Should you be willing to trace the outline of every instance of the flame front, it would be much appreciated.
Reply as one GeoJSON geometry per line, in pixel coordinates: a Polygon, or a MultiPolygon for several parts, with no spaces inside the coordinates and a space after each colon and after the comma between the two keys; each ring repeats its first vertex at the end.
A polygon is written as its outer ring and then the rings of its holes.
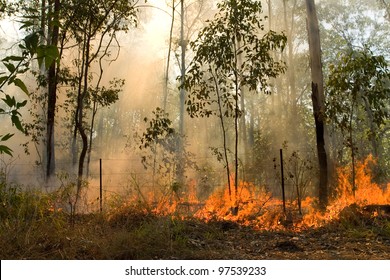
{"type": "Polygon", "coordinates": [[[371,204],[390,204],[390,184],[382,188],[372,181],[372,174],[369,166],[376,164],[370,155],[366,160],[356,163],[355,182],[357,188],[354,194],[352,190],[352,185],[350,177],[351,170],[349,166],[337,168],[337,186],[334,197],[325,212],[320,212],[316,207],[317,199],[308,196],[302,199],[300,214],[296,200],[286,202],[286,213],[283,212],[283,201],[275,197],[263,187],[246,182],[240,182],[236,194],[234,188],[230,196],[227,187],[215,190],[204,202],[198,201],[196,193],[196,182],[192,181],[189,185],[186,193],[178,194],[174,192],[158,197],[150,193],[147,200],[149,210],[158,215],[169,215],[183,219],[195,217],[206,222],[213,221],[230,221],[245,226],[249,226],[261,230],[272,230],[285,229],[299,231],[304,229],[320,227],[338,218],[341,211],[352,204],[362,207],[371,204]]]}

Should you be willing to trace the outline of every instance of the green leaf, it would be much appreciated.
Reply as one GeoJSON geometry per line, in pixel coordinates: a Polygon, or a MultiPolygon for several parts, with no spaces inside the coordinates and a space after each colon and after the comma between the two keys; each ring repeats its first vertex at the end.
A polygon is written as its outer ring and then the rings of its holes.
{"type": "Polygon", "coordinates": [[[59,52],[57,47],[52,45],[47,46],[43,45],[41,45],[36,48],[37,53],[37,57],[39,66],[41,66],[45,61],[45,67],[48,68],[52,65],[52,64],[59,56],[59,52]]]}
{"type": "Polygon", "coordinates": [[[38,45],[39,39],[38,33],[36,32],[25,37],[24,40],[26,48],[30,53],[31,57],[34,53],[36,53],[38,45]]]}
{"type": "Polygon", "coordinates": [[[45,61],[46,67],[48,68],[56,61],[59,56],[59,52],[57,47],[55,46],[48,46],[46,50],[46,54],[45,61]]]}
{"type": "Polygon", "coordinates": [[[8,79],[8,76],[1,76],[0,79],[0,84],[1,84],[8,79]]]}
{"type": "Polygon", "coordinates": [[[16,67],[11,63],[5,62],[4,60],[3,64],[5,65],[9,72],[13,73],[16,69],[16,67]]]}
{"type": "Polygon", "coordinates": [[[6,57],[2,60],[6,62],[13,61],[18,61],[16,62],[23,61],[24,59],[24,57],[20,56],[10,56],[6,57]]]}
{"type": "Polygon", "coordinates": [[[14,134],[11,134],[9,133],[1,137],[0,141],[6,141],[11,138],[14,134]]]}
{"type": "Polygon", "coordinates": [[[59,56],[59,51],[57,47],[53,45],[50,45],[46,47],[46,56],[48,56],[54,59],[58,58],[59,56]]]}
{"type": "Polygon", "coordinates": [[[21,122],[19,118],[16,114],[13,114],[11,117],[12,124],[16,126],[16,127],[19,131],[24,132],[24,130],[22,126],[21,122]]]}
{"type": "Polygon", "coordinates": [[[0,154],[4,154],[4,153],[9,155],[12,156],[12,149],[11,149],[8,147],[4,145],[0,145],[0,154]]]}
{"type": "Polygon", "coordinates": [[[44,52],[44,48],[41,46],[39,46],[36,50],[37,58],[39,67],[41,67],[43,63],[45,55],[44,52]]]}
{"type": "Polygon", "coordinates": [[[14,107],[16,105],[16,101],[15,98],[10,96],[11,95],[6,94],[5,96],[6,97],[1,99],[10,107],[14,107]]]}
{"type": "Polygon", "coordinates": [[[22,24],[19,29],[21,30],[26,29],[28,29],[30,27],[36,26],[36,20],[39,20],[39,17],[35,16],[23,16],[24,20],[17,21],[22,24]],[[31,20],[26,20],[29,19],[31,20]]]}
{"type": "Polygon", "coordinates": [[[29,92],[24,82],[18,78],[17,77],[14,81],[13,80],[14,84],[18,87],[25,93],[28,95],[29,95],[29,92]]]}
{"type": "Polygon", "coordinates": [[[19,102],[16,104],[16,108],[19,109],[23,107],[27,104],[27,100],[23,100],[25,101],[19,102]]]}

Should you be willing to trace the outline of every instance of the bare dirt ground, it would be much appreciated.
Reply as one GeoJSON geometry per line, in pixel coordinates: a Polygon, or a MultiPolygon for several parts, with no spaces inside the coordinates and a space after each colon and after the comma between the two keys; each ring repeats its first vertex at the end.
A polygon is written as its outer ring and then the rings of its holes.
{"type": "Polygon", "coordinates": [[[189,238],[189,242],[193,244],[195,251],[209,251],[207,257],[213,257],[217,259],[296,259],[300,260],[307,259],[360,259],[365,260],[386,259],[390,259],[390,238],[373,233],[372,229],[367,229],[364,233],[356,231],[352,229],[342,229],[332,226],[316,229],[312,229],[301,232],[281,231],[276,232],[264,231],[260,232],[247,228],[232,228],[223,232],[223,238],[216,240],[205,241],[195,237],[189,238]]]}

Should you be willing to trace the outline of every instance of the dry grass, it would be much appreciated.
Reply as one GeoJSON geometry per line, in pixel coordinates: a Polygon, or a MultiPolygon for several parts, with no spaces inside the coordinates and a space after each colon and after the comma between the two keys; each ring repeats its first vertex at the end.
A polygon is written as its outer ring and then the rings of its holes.
{"type": "Polygon", "coordinates": [[[142,204],[134,203],[112,206],[111,210],[103,213],[84,214],[76,216],[73,223],[66,212],[52,207],[54,201],[59,201],[57,196],[34,192],[24,192],[3,187],[0,191],[0,259],[7,259],[352,259],[390,259],[390,222],[388,217],[372,216],[364,213],[360,206],[352,205],[340,212],[339,218],[319,228],[310,228],[302,231],[282,227],[278,230],[260,231],[234,221],[211,219],[206,222],[193,218],[182,218],[174,213],[170,215],[155,214],[142,204]]]}
{"type": "Polygon", "coordinates": [[[158,216],[144,212],[144,209],[133,208],[116,214],[94,214],[78,216],[74,225],[70,224],[66,214],[49,214],[42,218],[26,221],[2,222],[0,236],[0,259],[253,259],[271,259],[275,258],[296,259],[308,258],[321,259],[338,258],[385,259],[390,257],[390,222],[386,220],[369,221],[364,217],[353,215],[351,211],[347,213],[339,220],[325,227],[298,233],[287,231],[260,232],[231,222],[213,221],[206,223],[196,220],[181,220],[170,217],[158,216]],[[356,250],[365,251],[360,255],[356,255],[356,250]],[[309,253],[323,251],[323,255],[309,253]],[[280,246],[287,243],[292,246],[280,246]]]}

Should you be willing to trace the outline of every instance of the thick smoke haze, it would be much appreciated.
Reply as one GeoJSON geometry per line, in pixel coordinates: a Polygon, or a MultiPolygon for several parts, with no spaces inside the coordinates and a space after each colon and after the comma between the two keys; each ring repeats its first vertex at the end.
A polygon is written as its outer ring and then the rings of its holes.
{"type": "MultiPolygon", "coordinates": [[[[173,157],[169,150],[157,150],[154,155],[151,149],[140,150],[141,139],[157,107],[163,108],[166,93],[166,109],[173,128],[178,132],[180,119],[179,113],[180,57],[180,6],[177,2],[170,55],[167,59],[171,19],[171,1],[155,0],[140,4],[137,27],[116,35],[121,48],[111,49],[113,58],[119,52],[115,61],[105,63],[102,84],[107,86],[113,78],[126,80],[117,102],[107,107],[98,110],[94,127],[89,178],[89,200],[95,200],[99,185],[99,158],[103,164],[103,187],[107,196],[139,191],[142,187],[146,192],[163,193],[174,185],[175,174],[169,165],[173,157]],[[168,58],[170,63],[167,88],[165,82],[168,58]],[[147,157],[147,164],[142,164],[142,157],[147,157]]],[[[244,113],[240,121],[239,142],[240,180],[249,180],[270,190],[276,195],[280,195],[280,166],[279,149],[285,149],[286,169],[291,179],[300,172],[304,172],[306,194],[314,193],[317,175],[314,122],[312,116],[310,77],[310,67],[307,54],[307,35],[305,29],[305,15],[304,4],[294,0],[285,7],[281,3],[270,5],[269,1],[263,1],[264,27],[263,34],[271,27],[275,32],[284,32],[291,43],[282,54],[274,53],[274,60],[287,62],[287,72],[270,81],[271,95],[265,95],[261,92],[245,92],[245,100],[240,106],[244,113]]],[[[22,144],[32,140],[12,127],[7,116],[1,116],[2,133],[7,132],[16,133],[8,144],[13,151],[14,158],[1,154],[1,168],[6,173],[7,181],[29,187],[34,187],[52,190],[76,181],[77,167],[73,166],[70,147],[72,132],[66,125],[70,117],[63,107],[67,87],[59,88],[59,104],[57,112],[55,133],[56,149],[56,174],[47,184],[44,177],[43,155],[44,145],[27,144],[29,155],[22,144]]],[[[214,189],[226,187],[225,169],[225,163],[217,156],[223,147],[220,120],[214,116],[207,118],[191,118],[185,113],[184,120],[184,145],[191,163],[185,174],[185,183],[197,185],[199,195],[204,197],[214,189]]],[[[215,1],[193,1],[186,3],[185,26],[186,42],[196,39],[197,33],[216,12],[215,1]]],[[[8,55],[13,44],[24,36],[17,33],[18,24],[3,20],[1,27],[1,51],[8,55]]],[[[329,16],[322,26],[325,61],[334,60],[334,54],[329,52],[332,40],[342,40],[342,34],[337,34],[337,30],[330,30],[337,18],[329,16]]],[[[226,118],[227,144],[231,159],[234,143],[234,126],[233,119],[226,118]]],[[[319,14],[326,16],[334,1],[319,4],[319,14]]],[[[36,91],[36,81],[30,76],[23,77],[31,91],[36,91]]],[[[33,120],[27,109],[21,110],[25,124],[33,120]]],[[[338,141],[333,154],[342,151],[340,140],[334,134],[332,140],[338,141]]],[[[78,55],[69,51],[62,60],[70,62],[78,55]]],[[[190,63],[193,53],[187,44],[186,64],[190,63]]],[[[15,90],[17,98],[24,99],[29,98],[15,90]]],[[[370,39],[377,40],[370,26],[370,39]]],[[[96,63],[92,72],[99,72],[96,63]]],[[[85,118],[89,126],[90,115],[85,118]]],[[[295,190],[291,189],[292,198],[295,190]]]]}

